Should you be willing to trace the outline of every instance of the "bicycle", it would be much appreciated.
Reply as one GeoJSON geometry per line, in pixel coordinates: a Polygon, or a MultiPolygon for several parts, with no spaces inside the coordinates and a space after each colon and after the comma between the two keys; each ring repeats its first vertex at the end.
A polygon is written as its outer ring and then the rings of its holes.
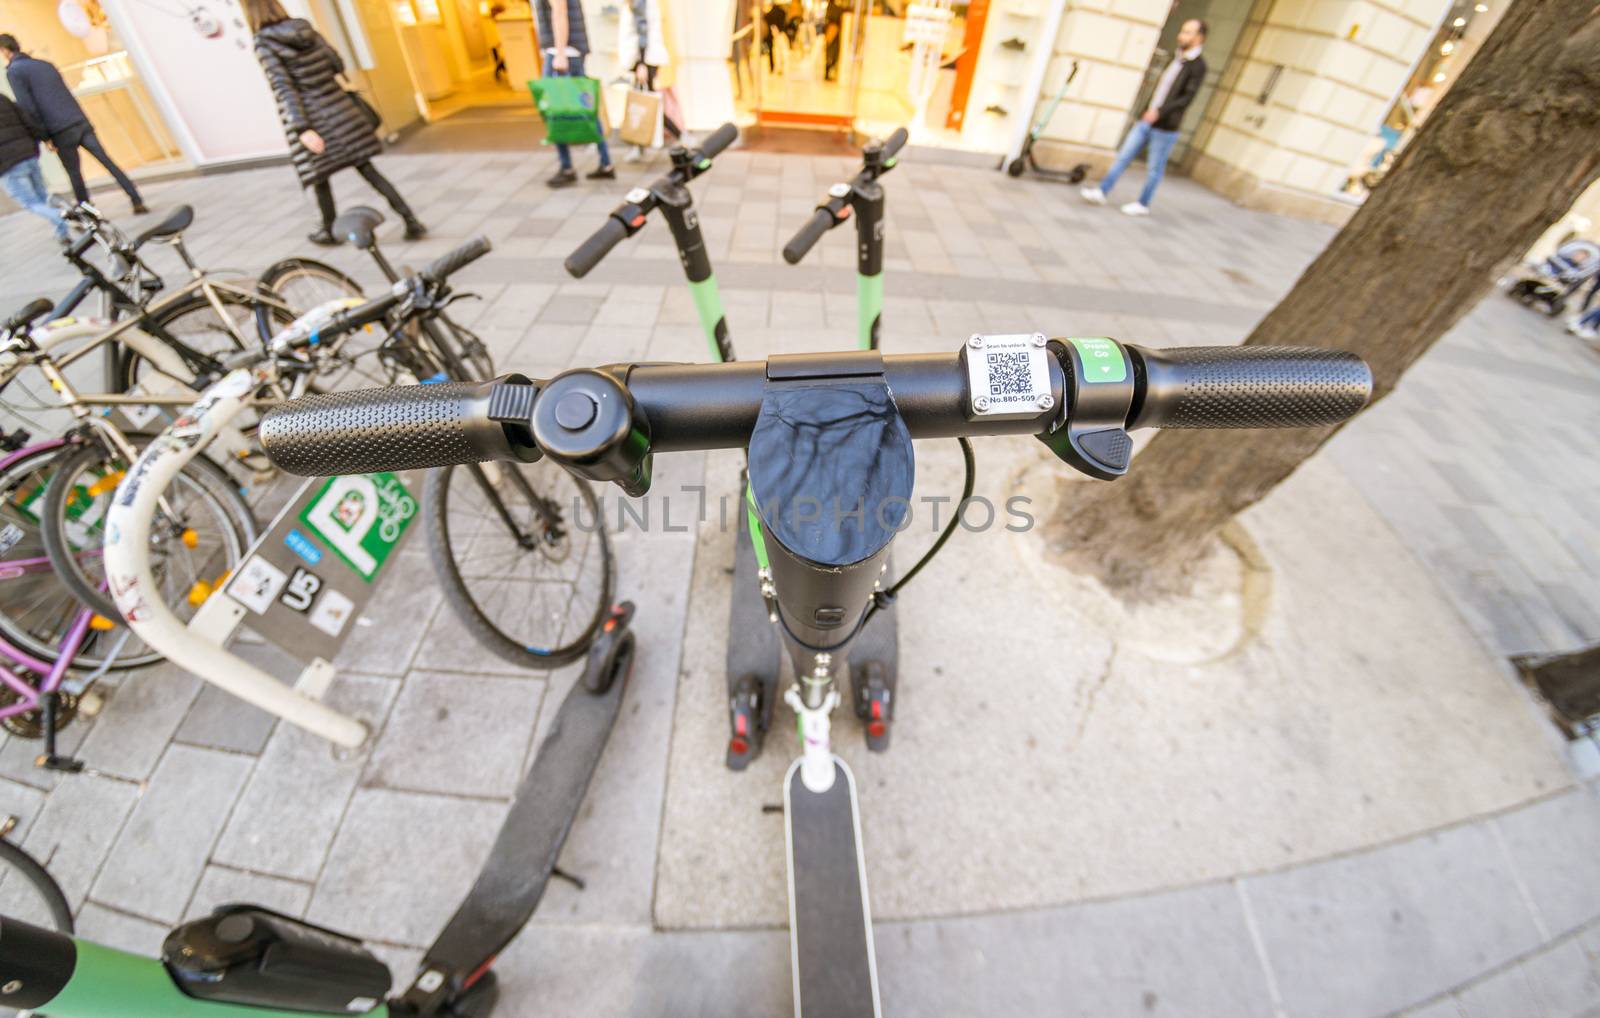
{"type": "MultiPolygon", "coordinates": [[[[493,362],[488,350],[479,337],[447,315],[448,306],[458,300],[479,298],[474,294],[455,293],[447,296],[433,314],[416,320],[415,327],[429,343],[435,364],[419,364],[412,369],[418,380],[471,379],[487,379],[494,375],[493,362]]],[[[354,206],[338,217],[332,225],[333,235],[368,253],[386,279],[393,285],[404,277],[383,254],[377,243],[376,230],[386,219],[380,212],[368,206],[354,206]]],[[[262,284],[276,292],[290,281],[290,276],[300,270],[290,260],[276,266],[262,277],[262,284]]],[[[421,342],[414,333],[411,340],[421,342]]]]}
{"type": "MultiPolygon", "coordinates": [[[[298,309],[343,296],[359,297],[362,291],[355,282],[335,268],[307,259],[287,259],[270,267],[261,278],[295,283],[298,303],[289,301],[283,292],[254,281],[236,283],[200,268],[189,254],[182,235],[195,221],[192,206],[182,205],[131,240],[86,201],[67,211],[68,220],[84,233],[62,253],[83,277],[51,311],[50,321],[70,316],[91,294],[99,294],[103,319],[123,322],[122,328],[138,327],[178,353],[184,366],[176,380],[184,383],[215,368],[210,354],[252,346],[292,321],[298,309]],[[167,292],[163,278],[142,258],[141,250],[153,242],[170,245],[190,275],[187,283],[167,292]],[[103,250],[113,274],[109,276],[85,256],[92,246],[103,250]],[[254,319],[251,333],[246,331],[239,319],[254,319]],[[296,272],[290,280],[285,266],[291,262],[296,272]]],[[[121,353],[108,362],[108,382],[117,393],[134,390],[152,367],[165,374],[174,363],[169,359],[152,362],[141,349],[107,347],[109,353],[121,353]]],[[[112,331],[104,340],[120,339],[120,331],[112,331]]]]}
{"type": "MultiPolygon", "coordinates": [[[[229,371],[203,393],[179,422],[154,440],[122,478],[96,532],[103,534],[104,571],[117,612],[140,637],[173,661],[242,698],[342,745],[359,745],[366,732],[353,722],[283,687],[264,672],[227,654],[217,639],[193,633],[171,610],[176,592],[162,583],[152,565],[153,526],[159,539],[164,516],[160,504],[167,487],[242,410],[273,390],[305,391],[305,379],[315,373],[315,352],[370,324],[382,322],[402,348],[416,332],[410,328],[448,300],[448,276],[490,251],[488,240],[479,238],[443,256],[421,274],[404,277],[384,296],[356,306],[341,300],[310,312],[270,342],[265,355],[238,354],[228,360],[229,371]]],[[[473,463],[459,472],[479,481],[499,512],[497,521],[475,520],[459,500],[452,504],[446,469],[428,478],[422,514],[436,541],[430,549],[443,589],[459,614],[465,607],[484,616],[466,620],[480,638],[510,641],[500,621],[489,617],[491,596],[504,592],[520,562],[551,566],[550,575],[536,577],[527,596],[504,598],[530,629],[517,630],[516,661],[574,660],[589,648],[609,606],[612,572],[608,540],[599,526],[580,535],[566,520],[567,507],[551,486],[533,489],[522,465],[484,467],[473,463]],[[556,645],[531,643],[532,636],[554,636],[556,645]]],[[[599,521],[593,490],[563,474],[575,500],[587,499],[591,520],[599,521]]]]}

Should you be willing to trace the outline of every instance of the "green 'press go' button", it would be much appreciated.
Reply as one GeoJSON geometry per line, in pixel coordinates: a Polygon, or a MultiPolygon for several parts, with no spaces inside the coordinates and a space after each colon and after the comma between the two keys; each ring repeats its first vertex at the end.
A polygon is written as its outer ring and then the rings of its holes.
{"type": "Polygon", "coordinates": [[[1085,370],[1084,382],[1123,382],[1127,376],[1127,367],[1124,355],[1116,343],[1107,338],[1070,338],[1069,342],[1076,348],[1085,370]]]}

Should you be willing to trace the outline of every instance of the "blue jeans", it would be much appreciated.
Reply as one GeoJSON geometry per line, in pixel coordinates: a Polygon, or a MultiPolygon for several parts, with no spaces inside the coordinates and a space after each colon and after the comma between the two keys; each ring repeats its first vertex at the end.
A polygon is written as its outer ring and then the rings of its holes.
{"type": "Polygon", "coordinates": [[[1151,204],[1156,188],[1162,180],[1169,155],[1179,137],[1180,132],[1156,129],[1141,119],[1135,123],[1124,142],[1113,165],[1099,185],[1102,191],[1108,193],[1139,152],[1148,144],[1149,148],[1147,176],[1139,201],[1147,207],[1151,204]]]}
{"type": "MultiPolygon", "coordinates": [[[[569,145],[557,143],[556,148],[560,165],[563,170],[571,170],[573,166],[569,145]]],[[[584,57],[580,56],[569,57],[567,70],[564,74],[576,77],[583,76],[584,57]]],[[[600,168],[610,165],[611,161],[607,144],[603,136],[597,144],[600,168]]],[[[545,52],[543,59],[543,74],[550,77],[554,74],[552,53],[545,52]]]]}
{"type": "Polygon", "coordinates": [[[25,209],[51,222],[58,239],[67,239],[69,235],[62,213],[51,205],[38,158],[30,158],[8,169],[0,180],[9,196],[25,209]]]}

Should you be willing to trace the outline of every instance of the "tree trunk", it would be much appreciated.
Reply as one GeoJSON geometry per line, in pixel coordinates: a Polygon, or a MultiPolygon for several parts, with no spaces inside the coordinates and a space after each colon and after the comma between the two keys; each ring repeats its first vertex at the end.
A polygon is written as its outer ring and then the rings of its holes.
{"type": "MultiPolygon", "coordinates": [[[[1600,6],[1590,0],[1516,0],[1383,182],[1244,343],[1330,347],[1358,353],[1372,366],[1377,401],[1393,389],[1403,372],[1480,300],[1505,262],[1525,252],[1600,173],[1600,6]]],[[[1115,483],[1076,484],[1051,525],[1050,537],[1072,563],[1125,593],[1173,590],[1224,522],[1266,495],[1330,438],[1336,428],[1302,430],[1194,431],[1157,435],[1137,457],[1128,475],[1115,483]]]]}

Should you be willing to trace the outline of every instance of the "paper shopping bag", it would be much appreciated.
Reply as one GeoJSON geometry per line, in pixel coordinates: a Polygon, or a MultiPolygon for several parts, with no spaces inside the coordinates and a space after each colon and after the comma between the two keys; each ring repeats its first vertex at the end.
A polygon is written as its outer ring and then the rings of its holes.
{"type": "Polygon", "coordinates": [[[624,142],[643,147],[660,147],[662,140],[662,100],[660,94],[655,92],[635,89],[628,92],[619,136],[624,142]]]}

